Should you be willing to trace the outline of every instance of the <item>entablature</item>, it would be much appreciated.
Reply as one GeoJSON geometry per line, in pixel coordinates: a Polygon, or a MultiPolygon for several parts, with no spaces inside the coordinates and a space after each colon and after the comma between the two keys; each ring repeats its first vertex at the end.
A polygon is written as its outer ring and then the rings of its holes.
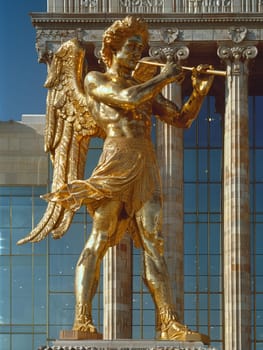
{"type": "MultiPolygon", "coordinates": [[[[223,43],[227,46],[254,45],[258,47],[259,54],[251,72],[253,86],[259,86],[256,90],[260,90],[260,83],[263,78],[263,59],[260,54],[263,49],[263,17],[256,14],[250,14],[245,16],[244,14],[220,14],[188,15],[180,14],[167,15],[145,14],[142,16],[148,24],[150,35],[149,47],[187,47],[190,53],[187,59],[187,64],[192,66],[202,63],[209,63],[220,69],[224,69],[224,64],[217,55],[217,49],[223,43]]],[[[123,17],[124,14],[115,13],[101,14],[82,14],[32,13],[31,18],[37,34],[36,45],[40,62],[49,62],[53,54],[61,44],[61,43],[76,36],[86,48],[87,56],[90,69],[101,69],[98,62],[99,53],[104,30],[114,21],[123,17]]],[[[148,48],[144,55],[148,55],[148,48]]]]}

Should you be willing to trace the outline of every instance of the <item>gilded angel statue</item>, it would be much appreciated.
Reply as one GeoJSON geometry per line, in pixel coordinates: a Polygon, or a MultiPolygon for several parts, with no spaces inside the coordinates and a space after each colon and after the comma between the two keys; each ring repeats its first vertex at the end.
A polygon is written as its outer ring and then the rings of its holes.
{"type": "Polygon", "coordinates": [[[115,21],[104,33],[101,52],[101,58],[105,65],[105,72],[91,71],[84,76],[84,60],[85,52],[76,39],[71,40],[63,44],[54,56],[45,85],[48,89],[45,140],[45,150],[50,153],[53,164],[53,185],[50,193],[43,196],[48,202],[47,209],[41,221],[32,232],[17,243],[37,242],[43,239],[51,232],[56,239],[62,237],[67,230],[75,213],[84,204],[93,220],[93,227],[77,263],[75,275],[75,317],[73,329],[93,333],[97,331],[92,319],[92,301],[97,289],[101,261],[108,248],[117,244],[125,232],[129,232],[137,246],[142,247],[144,264],[144,279],[154,301],[158,317],[157,338],[162,340],[201,341],[207,344],[210,340],[207,336],[191,330],[180,322],[177,316],[163,251],[162,216],[162,197],[159,172],[153,145],[151,141],[151,116],[154,115],[162,121],[176,127],[188,128],[197,117],[203,101],[213,83],[213,76],[203,73],[210,67],[206,65],[192,71],[193,92],[181,109],[162,95],[161,91],[168,83],[184,81],[184,73],[180,66],[172,62],[167,62],[159,72],[154,73],[149,65],[137,64],[148,41],[148,31],[146,23],[140,18],[129,16],[123,19],[115,21]],[[103,150],[97,165],[88,179],[83,179],[87,151],[91,137],[102,137],[104,141],[103,150]]]}

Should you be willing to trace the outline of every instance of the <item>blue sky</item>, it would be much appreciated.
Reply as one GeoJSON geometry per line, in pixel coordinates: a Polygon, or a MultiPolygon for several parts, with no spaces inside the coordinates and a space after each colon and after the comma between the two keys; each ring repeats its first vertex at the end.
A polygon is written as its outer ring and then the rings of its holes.
{"type": "Polygon", "coordinates": [[[46,76],[46,68],[45,64],[39,64],[37,60],[37,54],[35,48],[35,30],[31,23],[30,12],[46,12],[46,8],[47,0],[1,0],[0,7],[0,21],[1,25],[0,36],[0,43],[1,47],[0,62],[0,121],[15,120],[21,120],[21,114],[45,114],[45,106],[46,90],[43,86],[46,76]]]}

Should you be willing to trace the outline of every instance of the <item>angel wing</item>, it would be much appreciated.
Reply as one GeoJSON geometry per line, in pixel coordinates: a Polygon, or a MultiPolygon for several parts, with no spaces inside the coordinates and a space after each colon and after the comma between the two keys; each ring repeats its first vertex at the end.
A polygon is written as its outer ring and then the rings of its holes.
{"type": "MultiPolygon", "coordinates": [[[[103,131],[96,123],[89,112],[84,92],[83,83],[83,74],[85,67],[85,51],[80,45],[76,38],[63,43],[54,55],[49,69],[45,87],[48,88],[45,136],[45,151],[50,153],[51,159],[53,166],[53,172],[52,193],[65,184],[77,179],[83,179],[85,169],[86,157],[90,139],[92,136],[104,137],[103,131]]],[[[42,218],[36,227],[24,238],[17,242],[23,244],[29,242],[37,242],[45,238],[51,232],[54,239],[61,238],[70,226],[74,215],[73,211],[64,208],[59,204],[50,201],[42,218]]]]}

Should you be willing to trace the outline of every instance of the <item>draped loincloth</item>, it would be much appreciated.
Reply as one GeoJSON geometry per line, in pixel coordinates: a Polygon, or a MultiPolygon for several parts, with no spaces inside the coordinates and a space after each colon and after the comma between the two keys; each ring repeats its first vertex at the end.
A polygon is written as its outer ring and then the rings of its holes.
{"type": "Polygon", "coordinates": [[[156,158],[152,143],[149,139],[139,138],[112,137],[106,139],[100,159],[91,176],[85,180],[76,180],[63,186],[58,191],[42,196],[49,201],[54,201],[66,208],[74,211],[80,208],[81,205],[86,205],[91,216],[93,216],[95,210],[100,206],[103,201],[110,199],[117,200],[123,202],[125,210],[128,216],[133,216],[154,193],[158,196],[161,195],[159,170],[157,164],[156,158]]]}

